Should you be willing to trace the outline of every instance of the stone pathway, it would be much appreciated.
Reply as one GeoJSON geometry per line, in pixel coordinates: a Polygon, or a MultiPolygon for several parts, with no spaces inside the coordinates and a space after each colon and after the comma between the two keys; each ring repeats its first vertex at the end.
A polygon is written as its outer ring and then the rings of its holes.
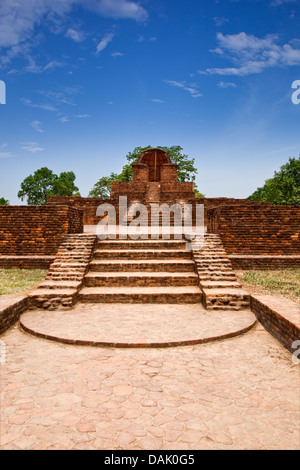
{"type": "Polygon", "coordinates": [[[198,345],[161,349],[124,349],[66,345],[34,337],[21,331],[18,324],[1,336],[6,348],[6,363],[1,365],[1,449],[8,449],[192,449],[299,449],[300,424],[299,420],[300,406],[299,366],[292,363],[291,354],[259,325],[243,335],[231,339],[198,345]]]}

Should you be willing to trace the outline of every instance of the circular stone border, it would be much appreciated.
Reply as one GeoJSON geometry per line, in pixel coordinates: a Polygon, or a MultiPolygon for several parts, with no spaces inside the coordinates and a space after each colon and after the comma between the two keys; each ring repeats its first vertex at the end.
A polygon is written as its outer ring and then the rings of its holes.
{"type": "MultiPolygon", "coordinates": [[[[113,338],[113,333],[111,340],[102,339],[101,336],[105,336],[105,332],[101,331],[101,319],[98,327],[100,332],[99,339],[95,337],[95,332],[92,339],[84,336],[92,336],[83,331],[78,333],[78,324],[84,324],[85,313],[76,313],[76,307],[74,310],[61,312],[35,311],[28,311],[21,316],[20,321],[20,326],[23,331],[40,338],[71,345],[104,347],[117,348],[163,348],[196,345],[235,337],[246,333],[256,325],[257,319],[249,310],[245,311],[238,311],[230,312],[226,311],[208,312],[203,309],[199,311],[199,322],[196,324],[199,331],[195,333],[195,312],[191,311],[191,330],[194,334],[193,338],[188,330],[182,332],[182,338],[178,338],[178,332],[172,333],[172,328],[167,323],[167,337],[165,341],[162,336],[161,340],[153,335],[153,340],[151,338],[140,338],[138,334],[136,339],[129,338],[128,335],[132,336],[132,330],[122,330],[122,324],[120,327],[119,338],[113,338]],[[74,315],[75,330],[73,333],[68,315],[66,319],[65,324],[61,321],[66,314],[74,315]],[[229,322],[234,317],[234,323],[241,318],[241,325],[229,325],[225,322],[229,322]],[[223,316],[223,325],[220,326],[218,319],[223,316]],[[210,324],[205,333],[205,321],[210,324]],[[201,321],[204,326],[203,332],[201,332],[201,321]],[[59,335],[54,329],[60,329],[59,335]],[[124,342],[120,337],[124,334],[124,342]],[[39,314],[42,318],[39,322],[39,314]],[[66,331],[66,325],[70,331],[66,331]],[[172,334],[174,334],[174,339],[171,338],[172,334]],[[219,330],[218,334],[214,330],[219,330]],[[212,320],[217,322],[213,324],[212,320]]],[[[188,309],[183,319],[185,330],[189,320],[189,313],[188,309]]],[[[98,322],[102,307],[99,306],[99,311],[93,312],[98,322]]],[[[189,308],[186,306],[181,306],[184,310],[189,308]]],[[[164,320],[163,314],[160,320],[164,320]]],[[[176,324],[177,317],[176,316],[174,324],[176,324]]],[[[119,325],[117,317],[116,324],[119,325]]],[[[180,305],[176,306],[180,309],[180,305]]],[[[89,312],[89,320],[91,315],[89,312]]]]}

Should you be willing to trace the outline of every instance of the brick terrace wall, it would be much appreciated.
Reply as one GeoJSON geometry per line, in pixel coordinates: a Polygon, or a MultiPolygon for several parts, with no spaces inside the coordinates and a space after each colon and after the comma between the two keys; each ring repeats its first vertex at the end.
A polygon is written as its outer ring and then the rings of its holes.
{"type": "Polygon", "coordinates": [[[28,301],[26,296],[15,295],[17,296],[1,296],[0,305],[0,335],[6,331],[19,320],[20,316],[23,312],[27,310],[28,301]]]}
{"type": "Polygon", "coordinates": [[[251,254],[300,255],[300,207],[288,206],[262,206],[256,203],[249,205],[225,206],[208,210],[208,231],[212,233],[218,233],[221,237],[225,248],[228,254],[251,254]]]}
{"type": "Polygon", "coordinates": [[[47,206],[67,205],[76,209],[83,211],[83,225],[95,225],[99,222],[100,218],[96,216],[96,211],[99,205],[106,203],[113,203],[112,199],[91,198],[87,197],[86,198],[78,196],[72,196],[68,197],[51,197],[47,198],[47,206]]]}
{"type": "Polygon", "coordinates": [[[5,255],[50,255],[55,254],[65,235],[69,233],[82,233],[83,229],[83,213],[75,208],[66,206],[54,205],[56,206],[0,206],[0,254],[5,255]]]}
{"type": "MultiPolygon", "coordinates": [[[[96,211],[99,205],[106,203],[113,204],[118,209],[118,196],[127,196],[128,200],[128,204],[132,201],[140,200],[143,204],[145,198],[147,187],[147,183],[143,182],[112,182],[111,199],[106,199],[75,196],[65,197],[49,197],[47,200],[47,205],[68,205],[78,209],[82,209],[84,213],[83,220],[84,225],[95,225],[99,222],[100,218],[96,216],[96,211]]],[[[161,182],[161,203],[165,202],[170,204],[180,201],[192,204],[194,208],[196,204],[204,204],[205,218],[206,225],[208,220],[207,214],[210,209],[228,205],[253,205],[254,203],[247,200],[243,199],[225,198],[195,198],[193,190],[194,185],[190,182],[182,183],[175,182],[171,183],[161,182]]],[[[263,207],[269,207],[270,203],[255,203],[257,205],[263,207]]]]}
{"type": "Polygon", "coordinates": [[[292,346],[293,342],[300,339],[300,330],[299,305],[293,302],[288,299],[265,295],[266,296],[251,296],[251,309],[255,314],[257,318],[267,331],[273,335],[278,340],[291,352],[295,352],[292,346]]]}
{"type": "Polygon", "coordinates": [[[233,269],[238,270],[268,270],[287,269],[291,269],[300,268],[300,255],[287,255],[285,256],[281,255],[277,256],[271,255],[234,255],[230,254],[229,256],[233,269]]]}

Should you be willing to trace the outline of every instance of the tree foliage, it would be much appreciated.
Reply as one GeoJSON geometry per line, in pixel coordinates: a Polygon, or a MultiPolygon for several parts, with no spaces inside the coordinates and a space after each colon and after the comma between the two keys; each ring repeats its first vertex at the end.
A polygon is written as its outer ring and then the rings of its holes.
{"type": "MultiPolygon", "coordinates": [[[[91,191],[90,190],[89,196],[94,197],[108,198],[109,197],[111,182],[114,181],[132,181],[132,164],[137,162],[140,154],[146,150],[153,148],[150,146],[145,147],[135,147],[133,151],[128,153],[126,156],[128,163],[124,165],[120,174],[111,173],[110,177],[103,177],[96,183],[91,191]]],[[[197,171],[194,158],[190,158],[186,155],[182,153],[183,149],[179,146],[166,147],[158,146],[155,148],[159,148],[168,153],[172,161],[178,165],[178,181],[183,182],[190,181],[194,182],[196,177],[197,171]]],[[[195,184],[196,197],[204,197],[198,190],[195,184]]]]}
{"type": "Polygon", "coordinates": [[[9,201],[4,198],[5,197],[0,197],[0,205],[9,205],[9,201]]]}
{"type": "Polygon", "coordinates": [[[73,172],[63,172],[58,176],[45,166],[35,171],[33,175],[26,177],[21,184],[21,188],[17,196],[23,201],[27,196],[27,205],[45,205],[47,197],[52,196],[65,196],[80,195],[77,188],[74,183],[76,177],[73,172]]]}
{"type": "Polygon", "coordinates": [[[110,197],[111,183],[111,182],[119,180],[118,179],[118,175],[115,173],[111,173],[110,176],[100,178],[89,193],[89,197],[96,197],[104,199],[108,199],[110,197]]]}
{"type": "Polygon", "coordinates": [[[279,171],[275,171],[273,178],[267,179],[265,182],[264,186],[258,188],[253,194],[248,197],[248,200],[253,201],[269,202],[274,205],[300,205],[300,158],[289,158],[287,163],[281,167],[279,171]]]}

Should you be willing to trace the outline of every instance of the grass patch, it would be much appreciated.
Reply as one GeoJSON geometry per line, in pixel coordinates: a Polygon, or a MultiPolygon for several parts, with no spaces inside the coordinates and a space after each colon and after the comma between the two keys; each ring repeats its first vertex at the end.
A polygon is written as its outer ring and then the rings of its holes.
{"type": "Polygon", "coordinates": [[[37,269],[0,269],[0,295],[7,294],[11,294],[23,292],[33,289],[36,285],[44,279],[47,273],[47,270],[37,269]]]}
{"type": "Polygon", "coordinates": [[[300,269],[283,269],[281,270],[257,271],[248,271],[238,274],[239,279],[246,289],[254,293],[266,293],[270,294],[281,295],[295,301],[300,300],[300,269]]]}

